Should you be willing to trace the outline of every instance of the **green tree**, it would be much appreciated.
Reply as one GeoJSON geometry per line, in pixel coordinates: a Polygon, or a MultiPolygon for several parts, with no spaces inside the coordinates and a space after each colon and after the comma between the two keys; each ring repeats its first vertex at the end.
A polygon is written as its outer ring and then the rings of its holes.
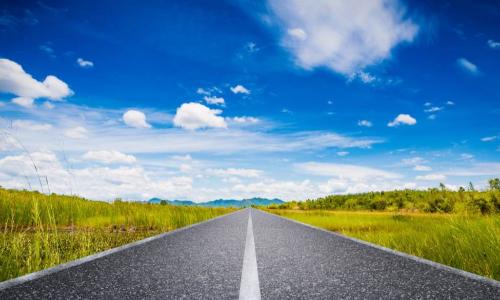
{"type": "Polygon", "coordinates": [[[500,190],[500,179],[498,178],[493,178],[488,181],[490,190],[500,190]]]}

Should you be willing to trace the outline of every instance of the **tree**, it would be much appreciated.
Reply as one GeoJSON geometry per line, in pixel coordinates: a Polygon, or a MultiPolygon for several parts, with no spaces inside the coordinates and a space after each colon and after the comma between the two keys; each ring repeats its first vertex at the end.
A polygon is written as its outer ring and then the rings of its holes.
{"type": "Polygon", "coordinates": [[[472,182],[469,182],[469,191],[475,191],[475,190],[474,186],[472,182]]]}
{"type": "Polygon", "coordinates": [[[498,178],[493,178],[488,181],[490,190],[500,190],[500,179],[498,178]]]}
{"type": "Polygon", "coordinates": [[[167,205],[168,204],[166,200],[161,200],[160,203],[160,205],[167,205]]]}

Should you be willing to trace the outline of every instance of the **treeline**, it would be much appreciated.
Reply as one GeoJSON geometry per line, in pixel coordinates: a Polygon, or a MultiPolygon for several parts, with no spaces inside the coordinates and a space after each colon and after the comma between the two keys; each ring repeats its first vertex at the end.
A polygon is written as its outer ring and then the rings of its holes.
{"type": "Polygon", "coordinates": [[[458,191],[453,191],[448,189],[442,184],[437,188],[431,188],[427,190],[402,190],[360,193],[361,194],[333,195],[305,201],[293,201],[278,205],[272,205],[267,208],[272,209],[294,209],[309,210],[314,209],[337,210],[363,210],[386,211],[397,211],[401,210],[408,211],[436,213],[438,212],[447,213],[454,213],[465,212],[487,214],[500,213],[500,180],[497,178],[489,180],[489,189],[482,191],[476,191],[471,183],[467,189],[461,187],[458,191]]]}

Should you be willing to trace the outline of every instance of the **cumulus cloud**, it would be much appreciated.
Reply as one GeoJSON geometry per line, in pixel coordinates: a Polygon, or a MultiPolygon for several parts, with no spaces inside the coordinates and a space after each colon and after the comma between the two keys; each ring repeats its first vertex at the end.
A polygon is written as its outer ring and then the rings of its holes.
{"type": "Polygon", "coordinates": [[[211,109],[201,104],[193,102],[182,104],[177,110],[176,114],[174,117],[173,122],[175,126],[189,130],[194,130],[202,128],[227,128],[227,124],[222,116],[217,116],[222,112],[219,110],[211,109]]]}
{"type": "Polygon", "coordinates": [[[250,94],[250,90],[249,90],[243,86],[238,84],[239,85],[233,86],[235,87],[230,87],[230,90],[235,94],[246,94],[246,95],[250,94]]]}
{"type": "Polygon", "coordinates": [[[446,102],[446,105],[452,106],[456,104],[452,101],[450,100],[446,102]]]}
{"type": "Polygon", "coordinates": [[[65,130],[64,135],[67,137],[74,139],[83,139],[87,138],[88,132],[89,131],[85,128],[81,126],[79,126],[65,130]]]}
{"type": "Polygon", "coordinates": [[[26,108],[32,108],[34,104],[34,100],[33,98],[21,97],[16,97],[11,100],[12,102],[13,103],[26,108]]]}
{"type": "Polygon", "coordinates": [[[398,126],[402,124],[411,126],[416,124],[417,123],[416,119],[411,116],[408,114],[399,114],[393,121],[389,122],[387,126],[390,127],[394,127],[398,126]]]}
{"type": "Polygon", "coordinates": [[[92,61],[86,60],[82,58],[78,58],[77,60],[77,64],[81,67],[84,68],[91,68],[95,65],[94,64],[92,61]]]}
{"type": "Polygon", "coordinates": [[[207,104],[218,105],[224,106],[225,105],[225,101],[223,97],[211,96],[205,96],[204,99],[207,104]]]}
{"type": "Polygon", "coordinates": [[[365,120],[359,120],[357,124],[359,125],[357,126],[366,127],[372,127],[373,125],[371,121],[365,120]]]}
{"type": "Polygon", "coordinates": [[[125,124],[131,127],[138,128],[151,128],[151,125],[147,123],[145,114],[143,112],[136,110],[129,110],[123,114],[122,118],[125,124]]]}
{"type": "Polygon", "coordinates": [[[0,92],[12,94],[18,97],[12,100],[15,103],[27,107],[32,106],[34,99],[41,98],[47,98],[54,101],[61,100],[66,97],[73,95],[73,92],[66,83],[55,76],[49,75],[41,82],[35,79],[29,74],[25,72],[21,65],[8,59],[0,59],[0,92]]]}
{"type": "Polygon", "coordinates": [[[411,20],[405,17],[404,7],[396,0],[334,1],[323,0],[313,1],[294,0],[290,1],[268,0],[269,7],[277,18],[278,22],[286,33],[283,37],[282,43],[294,56],[297,64],[303,68],[310,69],[317,67],[326,67],[336,72],[349,76],[356,72],[390,57],[393,49],[399,44],[413,41],[418,31],[418,26],[411,20]]]}
{"type": "Polygon", "coordinates": [[[463,70],[471,74],[475,75],[479,74],[479,68],[473,63],[465,58],[459,58],[457,61],[458,66],[463,70]]]}
{"type": "Polygon", "coordinates": [[[112,150],[102,150],[98,151],[88,151],[81,157],[86,160],[99,162],[109,164],[116,163],[120,163],[131,164],[137,162],[136,158],[132,155],[128,155],[124,153],[118,151],[112,150]]]}

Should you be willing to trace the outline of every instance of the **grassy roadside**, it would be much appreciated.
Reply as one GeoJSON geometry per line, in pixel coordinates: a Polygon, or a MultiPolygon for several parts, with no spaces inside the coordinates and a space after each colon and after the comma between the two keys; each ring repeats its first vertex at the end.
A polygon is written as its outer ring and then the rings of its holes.
{"type": "Polygon", "coordinates": [[[406,213],[358,211],[299,210],[267,209],[268,212],[343,234],[427,259],[495,279],[500,281],[500,215],[454,214],[406,213]]]}
{"type": "Polygon", "coordinates": [[[233,211],[235,209],[221,208],[183,207],[164,205],[156,205],[118,201],[112,203],[86,200],[82,198],[56,195],[46,195],[35,192],[0,189],[0,281],[9,279],[102,251],[157,234],[199,222],[233,211]]]}

